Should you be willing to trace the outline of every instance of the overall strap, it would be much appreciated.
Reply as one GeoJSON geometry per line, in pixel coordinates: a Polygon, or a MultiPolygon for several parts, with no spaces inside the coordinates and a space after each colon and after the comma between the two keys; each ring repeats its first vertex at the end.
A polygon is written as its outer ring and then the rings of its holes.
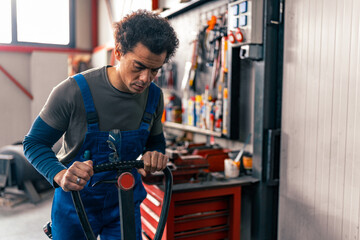
{"type": "Polygon", "coordinates": [[[99,131],[98,118],[93,101],[92,95],[91,94],[90,89],[85,78],[82,74],[76,74],[76,75],[72,77],[75,79],[80,89],[83,99],[85,107],[87,120],[88,132],[90,132],[99,131]]]}
{"type": "Polygon", "coordinates": [[[148,131],[150,131],[151,126],[153,121],[154,114],[156,110],[159,103],[160,93],[160,88],[153,83],[151,83],[149,87],[149,91],[148,96],[147,103],[145,111],[143,115],[142,122],[141,121],[140,129],[144,129],[148,131]]]}

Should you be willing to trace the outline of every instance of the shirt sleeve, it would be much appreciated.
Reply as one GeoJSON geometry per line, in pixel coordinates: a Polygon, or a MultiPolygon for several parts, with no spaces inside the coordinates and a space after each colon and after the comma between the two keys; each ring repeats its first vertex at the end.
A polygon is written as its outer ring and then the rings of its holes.
{"type": "Polygon", "coordinates": [[[72,78],[68,78],[56,86],[51,92],[48,98],[39,115],[43,121],[53,128],[63,131],[66,131],[68,127],[72,112],[75,108],[75,104],[81,97],[81,95],[76,93],[78,93],[79,89],[76,83],[72,78]]]}
{"type": "Polygon", "coordinates": [[[153,136],[158,135],[163,133],[163,126],[161,120],[164,108],[164,100],[163,93],[161,90],[160,95],[158,106],[156,110],[156,112],[153,124],[151,129],[150,136],[153,136]]]}
{"type": "Polygon", "coordinates": [[[163,133],[160,134],[151,136],[151,134],[149,137],[146,144],[145,151],[157,151],[162,153],[165,154],[165,150],[166,144],[165,140],[164,135],[163,133]]]}
{"type": "Polygon", "coordinates": [[[66,168],[63,164],[60,163],[52,150],[53,145],[60,139],[64,132],[51,127],[38,116],[34,122],[29,132],[25,137],[23,141],[24,154],[30,163],[34,166],[37,171],[43,175],[52,186],[57,187],[59,186],[53,181],[55,175],[66,168]]]}

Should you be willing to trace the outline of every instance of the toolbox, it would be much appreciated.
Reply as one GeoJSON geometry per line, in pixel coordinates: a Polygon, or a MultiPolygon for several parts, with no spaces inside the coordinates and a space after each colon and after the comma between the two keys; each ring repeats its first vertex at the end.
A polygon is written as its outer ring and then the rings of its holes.
{"type": "MultiPolygon", "coordinates": [[[[240,226],[241,186],[225,186],[212,188],[202,187],[190,190],[193,184],[190,183],[177,185],[178,189],[173,190],[168,217],[162,240],[179,239],[184,240],[211,239],[240,239],[240,226]],[[181,185],[187,186],[181,190],[181,185]]],[[[160,209],[162,205],[163,193],[162,189],[157,185],[148,185],[144,184],[145,188],[148,193],[147,197],[141,205],[141,216],[143,233],[149,239],[153,239],[159,218],[160,209]]]]}

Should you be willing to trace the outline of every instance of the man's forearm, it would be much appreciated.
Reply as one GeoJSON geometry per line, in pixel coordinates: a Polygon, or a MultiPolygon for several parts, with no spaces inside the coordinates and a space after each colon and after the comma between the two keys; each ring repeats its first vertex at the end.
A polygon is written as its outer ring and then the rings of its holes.
{"type": "Polygon", "coordinates": [[[34,122],[29,132],[25,137],[23,143],[24,151],[24,155],[28,160],[37,170],[40,173],[54,186],[58,186],[53,181],[56,174],[67,168],[59,162],[51,148],[60,138],[64,133],[47,125],[39,116],[34,122]]]}

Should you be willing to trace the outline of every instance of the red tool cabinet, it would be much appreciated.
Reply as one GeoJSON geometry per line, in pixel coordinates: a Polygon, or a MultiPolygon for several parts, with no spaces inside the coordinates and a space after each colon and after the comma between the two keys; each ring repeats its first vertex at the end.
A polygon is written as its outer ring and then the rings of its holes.
{"type": "MultiPolygon", "coordinates": [[[[162,239],[165,240],[179,239],[183,240],[212,239],[210,240],[221,239],[237,240],[240,239],[241,185],[221,186],[198,186],[192,189],[192,184],[180,184],[174,186],[167,222],[162,239]],[[178,185],[187,186],[183,188],[178,185]]],[[[163,192],[157,185],[144,185],[148,193],[148,195],[141,206],[142,222],[142,226],[144,233],[149,239],[153,239],[154,237],[162,206],[163,192]]]]}

